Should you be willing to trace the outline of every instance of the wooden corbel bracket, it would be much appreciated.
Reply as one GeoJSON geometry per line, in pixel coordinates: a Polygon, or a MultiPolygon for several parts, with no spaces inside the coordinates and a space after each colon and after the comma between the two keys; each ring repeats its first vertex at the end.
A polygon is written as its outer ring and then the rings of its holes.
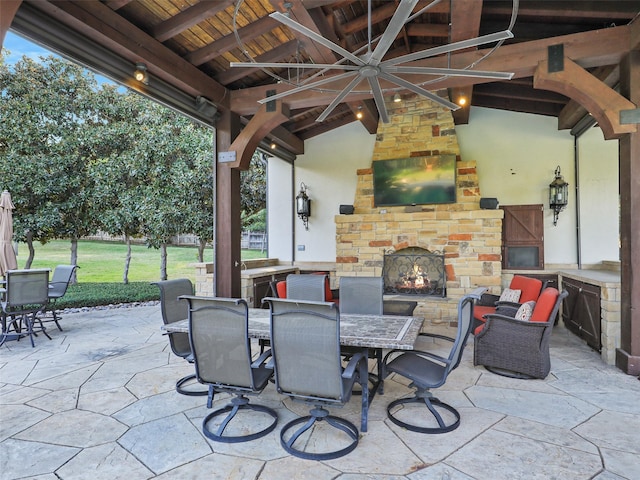
{"type": "Polygon", "coordinates": [[[236,151],[236,156],[235,161],[228,163],[229,167],[244,170],[249,169],[251,159],[255,151],[262,139],[276,127],[289,120],[289,107],[280,101],[272,101],[262,105],[230,146],[229,151],[236,151]]]}
{"type": "Polygon", "coordinates": [[[598,123],[603,132],[605,140],[616,139],[625,134],[637,132],[637,124],[622,124],[620,118],[620,112],[637,108],[634,104],[571,60],[565,56],[562,60],[563,68],[549,73],[549,60],[540,61],[535,71],[533,84],[534,88],[548,90],[562,94],[576,101],[589,111],[598,123]]]}

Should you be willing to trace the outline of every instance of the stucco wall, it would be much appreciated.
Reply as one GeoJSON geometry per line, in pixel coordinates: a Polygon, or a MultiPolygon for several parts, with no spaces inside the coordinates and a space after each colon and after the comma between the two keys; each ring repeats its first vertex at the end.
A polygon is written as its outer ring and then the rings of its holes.
{"type": "MultiPolygon", "coordinates": [[[[512,205],[542,203],[545,208],[545,263],[549,268],[571,266],[577,264],[576,208],[574,154],[574,140],[568,131],[558,131],[555,118],[472,107],[470,124],[456,127],[462,161],[476,161],[481,194],[485,197],[497,197],[502,205],[512,205]],[[558,165],[570,186],[569,205],[560,215],[557,226],[553,226],[551,213],[548,208],[548,186],[558,165]]],[[[295,219],[295,244],[304,245],[305,251],[295,251],[297,261],[336,261],[335,218],[340,204],[353,204],[356,190],[357,170],[371,167],[375,135],[370,135],[357,121],[309,140],[305,143],[305,153],[295,161],[295,193],[290,181],[279,179],[269,184],[269,198],[273,194],[289,199],[291,206],[301,180],[305,183],[313,200],[309,231],[305,231],[301,221],[295,219]]],[[[617,141],[604,141],[600,129],[594,128],[580,142],[581,170],[582,259],[584,263],[595,264],[602,260],[617,260],[618,226],[617,141]]],[[[276,246],[288,241],[290,222],[281,211],[273,212],[270,205],[270,256],[274,256],[276,246]],[[271,221],[278,218],[275,230],[271,221]]]]}

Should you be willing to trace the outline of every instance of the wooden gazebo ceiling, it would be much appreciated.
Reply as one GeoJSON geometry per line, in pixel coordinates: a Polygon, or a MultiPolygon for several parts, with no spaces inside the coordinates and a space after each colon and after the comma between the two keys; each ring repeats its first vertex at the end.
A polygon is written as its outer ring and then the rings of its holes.
{"type": "MultiPolygon", "coordinates": [[[[368,2],[360,0],[238,0],[114,0],[92,1],[25,0],[20,8],[26,12],[38,11],[69,29],[81,34],[133,64],[144,61],[150,73],[193,97],[204,96],[222,109],[230,109],[240,114],[245,124],[260,106],[256,101],[265,97],[267,89],[280,91],[309,72],[295,69],[297,62],[335,63],[340,56],[269,17],[273,11],[288,12],[293,19],[352,52],[368,42],[368,2]],[[264,71],[256,68],[230,68],[230,62],[246,62],[250,58],[262,62],[283,62],[291,64],[291,68],[264,71]]],[[[563,43],[568,56],[610,86],[615,87],[620,76],[616,65],[629,46],[621,44],[620,27],[628,25],[640,12],[639,0],[599,1],[542,1],[520,0],[513,32],[514,36],[479,65],[477,69],[515,72],[513,80],[501,81],[464,77],[444,79],[428,87],[455,101],[462,92],[470,99],[471,105],[559,117],[559,128],[572,128],[587,112],[565,96],[533,87],[533,71],[539,61],[545,59],[547,46],[563,43]]],[[[387,54],[388,58],[507,29],[513,13],[511,0],[437,0],[432,7],[405,25],[387,54]]],[[[350,95],[321,123],[314,121],[342,87],[329,84],[326,91],[309,91],[283,99],[291,113],[290,120],[274,131],[272,138],[291,151],[299,150],[303,140],[354,121],[354,112],[361,108],[365,113],[363,125],[374,133],[378,122],[377,111],[370,95],[360,94],[350,95]]],[[[456,51],[448,58],[443,56],[416,62],[422,66],[466,66],[492,47],[491,43],[470,51],[456,51]]],[[[374,0],[371,5],[371,39],[383,33],[399,2],[374,0]]],[[[469,106],[454,112],[457,123],[467,123],[469,106]]],[[[418,3],[414,12],[433,2],[424,0],[418,3]]]]}

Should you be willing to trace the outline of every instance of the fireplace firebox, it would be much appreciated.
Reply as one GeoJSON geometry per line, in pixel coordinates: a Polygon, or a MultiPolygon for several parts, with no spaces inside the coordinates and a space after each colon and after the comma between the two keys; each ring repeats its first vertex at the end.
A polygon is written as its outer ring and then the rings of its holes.
{"type": "Polygon", "coordinates": [[[410,247],[396,251],[389,251],[384,254],[383,266],[384,294],[391,294],[416,295],[446,297],[446,283],[444,259],[444,254],[440,252],[434,252],[418,247],[410,247]]]}

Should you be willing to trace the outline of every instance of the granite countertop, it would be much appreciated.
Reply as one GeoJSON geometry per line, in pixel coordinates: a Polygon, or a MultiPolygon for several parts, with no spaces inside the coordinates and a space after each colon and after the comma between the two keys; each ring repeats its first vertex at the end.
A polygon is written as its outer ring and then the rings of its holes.
{"type": "Polygon", "coordinates": [[[255,278],[267,276],[275,274],[284,273],[299,273],[299,267],[295,266],[275,265],[273,266],[269,266],[247,269],[241,270],[241,278],[255,278]]]}
{"type": "Polygon", "coordinates": [[[557,273],[562,276],[567,277],[601,286],[604,286],[608,284],[620,284],[621,279],[621,275],[619,271],[609,270],[585,269],[570,269],[566,270],[561,270],[557,273]]]}

